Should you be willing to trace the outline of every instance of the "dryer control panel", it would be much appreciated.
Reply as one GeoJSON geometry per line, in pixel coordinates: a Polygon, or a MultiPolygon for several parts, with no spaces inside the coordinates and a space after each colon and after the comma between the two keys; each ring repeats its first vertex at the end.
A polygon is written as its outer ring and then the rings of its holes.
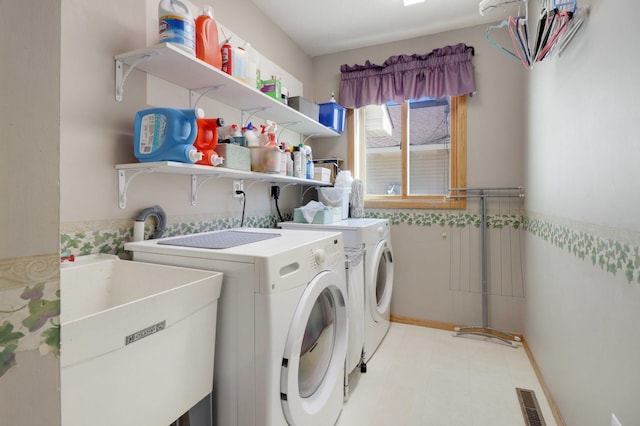
{"type": "Polygon", "coordinates": [[[260,283],[257,289],[260,293],[269,293],[282,291],[301,286],[306,286],[320,271],[331,270],[344,274],[344,246],[342,234],[336,233],[332,237],[320,238],[314,242],[291,250],[285,253],[265,259],[264,272],[259,278],[260,283]]]}

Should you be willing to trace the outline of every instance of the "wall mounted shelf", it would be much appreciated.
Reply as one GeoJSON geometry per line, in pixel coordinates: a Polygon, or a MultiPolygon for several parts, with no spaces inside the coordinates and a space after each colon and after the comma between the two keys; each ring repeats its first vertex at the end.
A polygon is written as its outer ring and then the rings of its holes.
{"type": "Polygon", "coordinates": [[[254,172],[237,170],[225,168],[175,162],[151,162],[147,163],[140,163],[120,164],[115,166],[118,172],[119,202],[120,208],[126,208],[126,196],[129,185],[138,175],[145,173],[161,173],[191,175],[191,202],[194,207],[197,202],[197,194],[200,187],[205,181],[211,178],[218,178],[251,180],[257,182],[297,184],[307,186],[332,186],[331,183],[305,179],[292,177],[276,174],[254,172]],[[197,182],[200,177],[200,183],[197,182]]]}
{"type": "Polygon", "coordinates": [[[115,56],[116,68],[116,100],[122,101],[125,82],[130,70],[137,69],[190,90],[203,93],[213,99],[245,112],[249,112],[260,118],[271,120],[298,133],[312,137],[336,137],[340,134],[286,105],[247,85],[175,46],[169,43],[163,43],[151,47],[137,50],[115,56]],[[124,73],[124,64],[130,68],[124,73]]]}

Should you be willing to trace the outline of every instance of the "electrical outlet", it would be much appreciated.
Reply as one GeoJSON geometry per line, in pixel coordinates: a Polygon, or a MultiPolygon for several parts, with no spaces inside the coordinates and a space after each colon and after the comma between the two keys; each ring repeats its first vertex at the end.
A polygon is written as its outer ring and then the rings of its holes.
{"type": "Polygon", "coordinates": [[[238,194],[237,191],[244,191],[243,182],[243,180],[234,180],[233,182],[232,197],[235,198],[242,198],[243,196],[242,194],[238,194]]]}
{"type": "Polygon", "coordinates": [[[622,426],[622,425],[615,415],[615,414],[612,413],[611,418],[611,426],[622,426]]]}

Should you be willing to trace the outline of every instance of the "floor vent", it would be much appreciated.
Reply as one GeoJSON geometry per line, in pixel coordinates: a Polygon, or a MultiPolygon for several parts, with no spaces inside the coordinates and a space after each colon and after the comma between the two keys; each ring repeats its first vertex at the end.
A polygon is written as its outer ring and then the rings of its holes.
{"type": "Polygon", "coordinates": [[[536,398],[534,391],[520,388],[516,388],[516,393],[517,391],[519,401],[526,424],[526,426],[546,426],[546,425],[536,398]]]}

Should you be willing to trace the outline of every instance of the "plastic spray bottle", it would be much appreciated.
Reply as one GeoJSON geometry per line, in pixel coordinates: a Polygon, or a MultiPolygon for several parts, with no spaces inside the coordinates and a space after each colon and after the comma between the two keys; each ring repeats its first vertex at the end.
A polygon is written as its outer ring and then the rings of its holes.
{"type": "Polygon", "coordinates": [[[246,142],[247,142],[247,146],[251,147],[255,147],[260,146],[260,144],[258,140],[258,137],[255,132],[252,123],[250,123],[252,122],[248,123],[247,127],[243,129],[246,142]]]}
{"type": "Polygon", "coordinates": [[[196,57],[219,69],[222,69],[222,55],[219,43],[218,32],[218,28],[215,20],[212,6],[205,6],[200,14],[195,21],[195,47],[196,57]]]}

